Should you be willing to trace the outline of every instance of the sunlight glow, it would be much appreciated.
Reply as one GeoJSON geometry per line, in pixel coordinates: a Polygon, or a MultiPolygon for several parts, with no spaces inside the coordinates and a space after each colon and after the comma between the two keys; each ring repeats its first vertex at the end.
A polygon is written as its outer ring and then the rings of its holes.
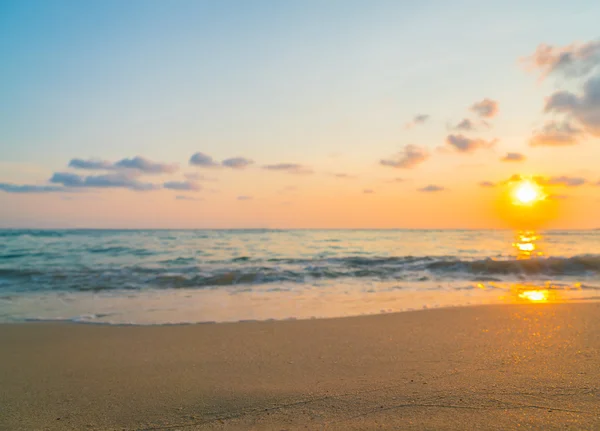
{"type": "Polygon", "coordinates": [[[527,180],[523,180],[516,186],[513,193],[516,201],[516,203],[523,205],[530,205],[538,201],[542,200],[544,196],[539,186],[531,181],[527,180]]]}
{"type": "Polygon", "coordinates": [[[519,293],[519,298],[525,299],[534,302],[547,302],[549,298],[549,290],[529,290],[519,293]]]}

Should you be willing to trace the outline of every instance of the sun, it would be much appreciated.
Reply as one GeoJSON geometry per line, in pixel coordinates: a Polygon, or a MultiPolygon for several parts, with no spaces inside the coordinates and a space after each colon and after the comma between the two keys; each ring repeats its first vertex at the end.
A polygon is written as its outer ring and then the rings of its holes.
{"type": "Polygon", "coordinates": [[[544,195],[540,187],[535,183],[529,180],[521,180],[515,187],[513,191],[513,195],[515,199],[515,204],[526,205],[531,205],[536,202],[544,199],[544,195]]]}

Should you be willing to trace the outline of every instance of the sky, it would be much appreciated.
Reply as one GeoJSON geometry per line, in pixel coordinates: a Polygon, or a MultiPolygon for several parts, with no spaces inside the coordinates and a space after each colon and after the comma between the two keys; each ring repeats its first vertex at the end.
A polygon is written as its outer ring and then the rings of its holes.
{"type": "Polygon", "coordinates": [[[591,0],[557,1],[435,1],[339,0],[269,1],[39,0],[2,0],[0,10],[0,227],[57,228],[502,228],[518,224],[517,212],[504,202],[512,177],[534,178],[547,194],[547,203],[536,210],[542,213],[545,228],[600,228],[600,33],[598,29],[600,2],[591,0]]]}

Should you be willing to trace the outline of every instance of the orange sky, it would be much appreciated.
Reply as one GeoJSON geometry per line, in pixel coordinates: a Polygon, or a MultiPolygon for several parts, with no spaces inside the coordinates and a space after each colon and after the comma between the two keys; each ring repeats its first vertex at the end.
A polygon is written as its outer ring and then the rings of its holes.
{"type": "Polygon", "coordinates": [[[483,4],[470,0],[461,0],[459,4],[441,3],[433,10],[400,2],[381,2],[377,8],[353,2],[343,7],[312,2],[301,8],[291,2],[274,9],[252,2],[233,8],[217,3],[207,16],[205,2],[183,2],[178,10],[166,4],[109,2],[90,5],[62,2],[30,8],[15,3],[0,20],[0,39],[16,42],[0,45],[0,55],[9,66],[0,83],[3,104],[0,110],[0,227],[181,228],[502,228],[528,223],[551,228],[597,228],[600,211],[600,96],[600,42],[596,31],[600,4],[592,2],[575,10],[564,4],[483,4]],[[504,202],[508,179],[515,175],[538,177],[549,197],[528,214],[504,202]]]}

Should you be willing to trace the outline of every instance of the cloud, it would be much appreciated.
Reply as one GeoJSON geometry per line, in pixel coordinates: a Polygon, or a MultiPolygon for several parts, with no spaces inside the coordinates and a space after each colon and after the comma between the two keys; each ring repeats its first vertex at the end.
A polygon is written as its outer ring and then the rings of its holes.
{"type": "Polygon", "coordinates": [[[523,179],[523,177],[519,174],[514,174],[502,183],[507,184],[509,184],[507,183],[522,181],[523,179]]]}
{"type": "Polygon", "coordinates": [[[481,101],[474,103],[469,109],[474,112],[478,115],[484,118],[493,118],[498,112],[498,102],[487,98],[486,98],[481,101]]]}
{"type": "Polygon", "coordinates": [[[198,191],[202,189],[200,185],[192,181],[171,181],[169,182],[165,182],[162,186],[166,189],[182,191],[198,191]]]}
{"type": "Polygon", "coordinates": [[[244,201],[251,200],[254,198],[251,196],[242,195],[237,197],[237,200],[244,201]]]}
{"type": "Polygon", "coordinates": [[[398,177],[391,179],[385,181],[391,183],[397,183],[404,182],[407,180],[404,178],[398,177]]]}
{"type": "Polygon", "coordinates": [[[357,177],[358,176],[344,173],[334,173],[333,176],[340,179],[356,179],[357,177]]]}
{"type": "Polygon", "coordinates": [[[141,182],[130,176],[122,173],[118,173],[85,177],[70,173],[60,172],[54,174],[50,179],[50,183],[61,184],[66,187],[73,188],[123,188],[138,191],[144,191],[155,190],[161,187],[154,184],[141,182]]]}
{"type": "Polygon", "coordinates": [[[179,168],[177,164],[169,164],[153,162],[143,157],[137,156],[136,157],[123,159],[115,163],[115,168],[120,168],[136,170],[148,174],[156,174],[175,173],[179,168]]]}
{"type": "Polygon", "coordinates": [[[23,185],[8,183],[0,183],[0,191],[3,191],[7,193],[24,194],[47,193],[58,192],[62,192],[67,191],[63,187],[51,186],[29,185],[23,185]]]}
{"type": "Polygon", "coordinates": [[[545,44],[540,44],[532,55],[524,59],[525,64],[534,69],[540,69],[543,78],[553,74],[560,74],[568,78],[585,76],[594,70],[600,63],[600,41],[593,41],[583,44],[577,43],[561,47],[557,47],[545,44]]]}
{"type": "Polygon", "coordinates": [[[216,178],[208,177],[205,176],[197,173],[186,173],[182,176],[184,176],[184,178],[190,181],[195,181],[195,182],[199,181],[208,182],[214,182],[218,180],[216,178]]]}
{"type": "Polygon", "coordinates": [[[429,120],[430,116],[431,115],[423,114],[418,114],[413,117],[412,121],[406,124],[405,126],[408,130],[409,129],[417,125],[422,124],[429,120]]]}
{"type": "Polygon", "coordinates": [[[441,186],[435,185],[429,185],[422,188],[416,189],[420,192],[424,192],[429,193],[439,192],[447,190],[447,189],[441,186]]]}
{"type": "Polygon", "coordinates": [[[215,161],[212,157],[200,152],[197,152],[190,157],[189,164],[200,167],[215,167],[220,166],[218,162],[215,161]]]}
{"type": "Polygon", "coordinates": [[[201,198],[193,197],[182,195],[179,195],[175,196],[176,201],[177,200],[188,201],[200,201],[203,199],[201,198]]]}
{"type": "Polygon", "coordinates": [[[565,146],[577,144],[579,139],[582,135],[582,131],[574,126],[568,121],[556,122],[558,121],[548,121],[542,128],[541,130],[535,131],[529,142],[529,146],[565,146]]]}
{"type": "Polygon", "coordinates": [[[584,83],[581,94],[577,95],[568,91],[559,91],[552,94],[546,103],[545,112],[563,113],[574,118],[591,134],[600,138],[600,74],[589,79],[584,83]]]}
{"type": "Polygon", "coordinates": [[[63,172],[54,173],[49,182],[61,184],[67,187],[83,187],[85,183],[85,177],[76,174],[63,172]]]}
{"type": "Polygon", "coordinates": [[[486,141],[482,139],[468,138],[461,134],[456,135],[452,134],[447,136],[446,143],[452,147],[455,151],[462,153],[468,153],[473,152],[481,148],[490,148],[495,145],[496,141],[486,141]]]}
{"type": "Polygon", "coordinates": [[[363,192],[365,194],[371,194],[375,193],[375,191],[371,189],[364,189],[363,192]]]}
{"type": "Polygon", "coordinates": [[[525,160],[526,158],[523,154],[514,152],[508,152],[504,157],[500,159],[501,161],[506,162],[520,162],[525,160]]]}
{"type": "Polygon", "coordinates": [[[90,159],[86,160],[78,158],[75,158],[70,161],[68,166],[76,169],[93,170],[109,170],[114,169],[113,163],[104,160],[96,159],[90,159]]]}
{"type": "Polygon", "coordinates": [[[480,187],[488,188],[492,188],[496,186],[495,183],[488,181],[482,181],[478,183],[480,187]]]}
{"type": "Polygon", "coordinates": [[[86,177],[84,183],[84,187],[113,188],[125,188],[137,191],[144,191],[155,190],[161,187],[151,183],[141,182],[126,175],[118,174],[107,174],[109,175],[90,176],[86,177]]]}
{"type": "Polygon", "coordinates": [[[89,170],[132,170],[147,174],[164,174],[175,173],[180,167],[176,164],[170,164],[153,162],[141,156],[135,156],[137,157],[123,159],[114,163],[108,161],[97,159],[85,159],[75,158],[70,161],[68,166],[76,169],[89,170]]]}
{"type": "Polygon", "coordinates": [[[549,186],[554,186],[577,187],[583,185],[587,183],[587,179],[580,177],[571,177],[562,175],[564,176],[554,176],[547,178],[539,176],[534,177],[534,181],[540,185],[549,186]]]}
{"type": "MultiPolygon", "coordinates": [[[[587,179],[580,177],[574,177],[563,175],[559,176],[550,176],[552,177],[534,176],[529,179],[541,186],[553,187],[551,186],[577,187],[588,183],[587,179]]],[[[501,182],[501,184],[509,184],[514,182],[518,182],[530,178],[528,177],[524,177],[519,174],[514,174],[506,180],[501,182]]]]}
{"type": "Polygon", "coordinates": [[[395,168],[406,169],[412,168],[425,161],[429,158],[429,153],[425,148],[414,145],[405,145],[404,149],[396,154],[393,158],[380,160],[381,165],[395,168]]]}
{"type": "Polygon", "coordinates": [[[234,158],[229,158],[222,161],[223,166],[235,169],[242,169],[254,163],[254,161],[243,157],[232,157],[234,158]]]}
{"type": "Polygon", "coordinates": [[[264,165],[263,169],[274,171],[279,171],[286,172],[294,174],[312,174],[313,172],[311,169],[302,165],[293,163],[280,163],[276,164],[264,165]]]}
{"type": "Polygon", "coordinates": [[[476,130],[476,127],[474,123],[469,119],[466,118],[462,120],[462,121],[452,128],[453,130],[462,131],[472,131],[476,130]]]}

